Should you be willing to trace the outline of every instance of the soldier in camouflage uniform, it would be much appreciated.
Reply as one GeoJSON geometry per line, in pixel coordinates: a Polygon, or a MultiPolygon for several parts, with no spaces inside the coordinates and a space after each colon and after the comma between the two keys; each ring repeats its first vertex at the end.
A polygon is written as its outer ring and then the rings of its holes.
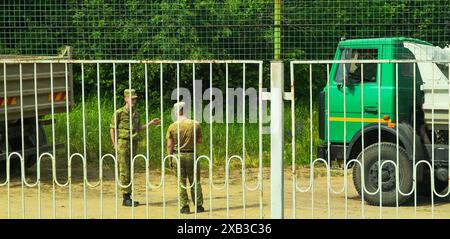
{"type": "Polygon", "coordinates": [[[140,123],[140,119],[139,114],[136,110],[136,106],[137,96],[134,89],[128,89],[124,91],[125,105],[117,110],[113,116],[110,128],[110,133],[113,147],[117,149],[117,154],[119,177],[120,184],[127,187],[120,188],[123,194],[123,206],[138,206],[140,202],[134,201],[134,205],[131,196],[132,192],[130,183],[131,179],[130,163],[132,156],[137,151],[138,141],[137,134],[142,130],[151,125],[159,125],[160,121],[159,119],[154,119],[145,125],[143,127],[140,123]],[[115,134],[117,131],[117,145],[115,142],[115,134]],[[131,127],[130,124],[130,111],[132,112],[131,119],[131,127]],[[132,148],[131,145],[131,140],[132,142],[132,148]]]}
{"type": "MultiPolygon", "coordinates": [[[[186,180],[189,179],[189,183],[191,195],[191,198],[194,202],[197,212],[204,212],[202,190],[200,182],[200,164],[197,165],[196,176],[196,187],[194,184],[194,144],[202,144],[202,132],[199,123],[187,118],[182,111],[186,103],[180,102],[174,105],[174,113],[178,120],[170,125],[167,131],[166,137],[167,141],[167,150],[169,155],[177,156],[180,162],[180,176],[179,180],[180,184],[180,199],[181,206],[180,213],[186,214],[190,213],[189,205],[189,201],[186,189],[182,188],[181,186],[186,187],[186,180]],[[197,189],[196,201],[194,200],[195,196],[195,189],[197,189]],[[195,137],[194,139],[194,131],[196,132],[195,137]]],[[[173,167],[172,158],[170,158],[170,166],[173,167]]]]}

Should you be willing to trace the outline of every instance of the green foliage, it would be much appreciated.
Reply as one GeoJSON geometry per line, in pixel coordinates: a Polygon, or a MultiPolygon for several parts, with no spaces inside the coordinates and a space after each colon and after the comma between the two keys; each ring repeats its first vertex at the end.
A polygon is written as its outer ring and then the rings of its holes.
{"type": "MultiPolygon", "coordinates": [[[[273,53],[273,0],[120,0],[116,1],[104,0],[70,0],[66,1],[42,0],[30,2],[10,0],[4,0],[0,13],[4,17],[0,22],[5,25],[0,40],[1,53],[17,52],[23,54],[52,54],[62,45],[71,45],[75,51],[75,57],[79,59],[245,59],[258,59],[271,60],[273,53]]],[[[421,0],[367,0],[363,1],[345,0],[321,1],[282,1],[282,52],[284,60],[293,56],[311,59],[330,58],[336,44],[343,35],[349,38],[384,37],[402,36],[419,38],[441,46],[449,43],[449,24],[447,14],[450,10],[450,0],[433,1],[421,0]]]]}
{"type": "Polygon", "coordinates": [[[378,0],[362,1],[340,0],[332,1],[300,1],[284,4],[283,13],[282,34],[287,37],[283,42],[282,50],[285,57],[293,51],[300,49],[305,51],[304,58],[309,59],[332,59],[335,48],[341,37],[346,37],[347,39],[366,38],[398,37],[400,36],[418,38],[430,42],[435,45],[444,46],[450,43],[449,36],[449,23],[447,14],[450,10],[450,1],[446,0],[440,1],[378,0]]]}
{"type": "MultiPolygon", "coordinates": [[[[42,0],[30,3],[5,0],[0,10],[4,30],[0,38],[0,54],[28,54],[51,55],[64,45],[71,45],[74,50],[73,58],[81,59],[255,59],[270,60],[273,56],[273,0],[121,0],[117,1],[103,0],[70,0],[66,1],[42,0]]],[[[283,60],[296,59],[331,59],[341,36],[349,38],[365,38],[403,36],[419,38],[441,46],[449,44],[449,22],[447,16],[450,11],[450,1],[420,1],[398,0],[354,1],[344,0],[322,1],[282,1],[282,56],[283,60]]],[[[97,88],[95,65],[85,65],[85,82],[86,95],[97,88]]],[[[133,67],[132,86],[144,95],[145,85],[143,66],[133,67]]],[[[116,71],[118,93],[128,87],[128,65],[117,65],[116,71]]],[[[100,79],[101,88],[112,88],[112,65],[102,65],[100,79]]],[[[148,66],[148,89],[159,88],[159,66],[148,66]]],[[[164,70],[164,85],[170,88],[174,87],[175,65],[168,65],[164,70]]],[[[322,85],[326,76],[315,70],[313,86],[315,93],[322,85]]],[[[308,68],[301,67],[298,79],[301,84],[308,83],[308,68]]],[[[75,81],[77,92],[81,92],[81,83],[80,66],[75,68],[75,81]]],[[[198,75],[208,76],[209,69],[198,67],[198,75]]],[[[182,71],[181,80],[191,79],[189,71],[182,71]]],[[[248,77],[250,83],[256,83],[257,77],[248,77]]],[[[269,69],[264,68],[264,79],[269,73],[269,69]]],[[[232,80],[231,84],[238,84],[239,80],[232,80]]],[[[221,69],[222,79],[225,71],[221,69]]],[[[305,97],[303,93],[296,97],[305,97]]]]}
{"type": "MultiPolygon", "coordinates": [[[[105,98],[100,98],[100,107],[101,115],[99,118],[98,101],[97,97],[91,97],[84,102],[84,115],[82,103],[77,104],[69,114],[69,124],[67,124],[67,113],[56,114],[55,119],[56,123],[54,129],[50,126],[45,127],[48,142],[51,144],[53,141],[57,144],[64,144],[70,150],[70,154],[78,153],[84,155],[84,150],[86,147],[86,158],[88,163],[98,164],[99,160],[99,155],[114,154],[109,133],[109,128],[114,110],[114,104],[111,99],[105,98]],[[55,130],[55,139],[52,139],[52,130],[55,130]]],[[[202,121],[203,144],[198,145],[197,152],[197,156],[204,155],[209,157],[212,152],[212,162],[216,165],[224,166],[226,156],[238,155],[245,158],[247,167],[257,167],[259,162],[259,131],[258,124],[246,122],[245,127],[245,149],[243,146],[243,133],[244,128],[242,123],[228,124],[228,139],[230,143],[226,144],[226,123],[214,123],[211,125],[202,121]],[[212,134],[212,148],[209,147],[212,134]]],[[[136,152],[147,156],[147,146],[150,166],[157,167],[161,165],[161,159],[166,156],[165,136],[167,129],[172,122],[171,118],[170,109],[164,109],[162,118],[159,108],[150,108],[146,111],[144,102],[140,102],[138,106],[142,123],[146,122],[146,113],[148,113],[148,119],[159,118],[163,119],[162,126],[151,126],[148,131],[148,138],[146,130],[142,131],[140,135],[139,147],[136,152]]],[[[263,139],[263,161],[265,165],[269,164],[270,149],[268,135],[265,135],[263,139]]],[[[303,117],[306,117],[307,112],[302,114],[297,114],[301,120],[306,121],[303,117]]],[[[60,153],[58,157],[65,158],[68,151],[60,153]]],[[[112,160],[109,158],[105,158],[105,164],[111,164],[112,160]]],[[[117,100],[117,108],[121,107],[123,103],[117,100]]],[[[286,135],[286,141],[290,141],[289,135],[286,135]]],[[[140,159],[138,165],[144,162],[140,159]]],[[[303,156],[306,152],[299,152],[303,156]]],[[[302,107],[298,112],[305,110],[302,107]]],[[[286,117],[290,112],[286,111],[286,117]]],[[[201,163],[207,163],[203,159],[201,163]]],[[[306,136],[299,136],[303,138],[306,136]]]]}
{"type": "MultiPolygon", "coordinates": [[[[0,54],[23,54],[54,55],[64,45],[73,46],[75,59],[162,59],[167,60],[202,59],[246,59],[269,60],[273,59],[273,0],[69,0],[65,1],[45,0],[30,1],[4,0],[0,7],[1,30],[0,41],[0,54]]],[[[418,38],[443,47],[450,43],[450,23],[447,16],[450,11],[450,0],[429,1],[425,0],[351,0],[282,1],[281,48],[282,58],[285,62],[285,85],[289,88],[290,77],[288,59],[332,59],[337,44],[343,36],[350,38],[368,38],[401,36],[418,38]]],[[[161,84],[159,65],[142,65],[115,64],[115,75],[112,64],[101,64],[97,79],[97,64],[83,64],[85,74],[81,74],[81,65],[74,65],[76,107],[70,115],[71,129],[74,133],[72,149],[80,152],[82,134],[81,123],[81,91],[85,93],[87,101],[88,137],[96,138],[96,93],[100,91],[103,112],[102,125],[107,125],[112,113],[111,105],[112,91],[115,82],[117,102],[122,102],[122,91],[130,87],[135,88],[142,97],[147,90],[149,109],[157,109],[161,96],[166,106],[170,101],[171,92],[177,85],[175,64],[164,64],[161,84]],[[159,96],[160,86],[164,86],[164,95],[159,96]]],[[[296,111],[302,125],[309,123],[309,103],[310,95],[314,96],[313,101],[326,82],[326,65],[315,66],[310,69],[309,65],[296,65],[294,73],[295,96],[299,107],[296,111]]],[[[229,65],[229,87],[239,87],[242,83],[242,65],[229,65]]],[[[307,161],[309,147],[307,130],[302,130],[300,134],[301,142],[296,146],[301,162],[307,161]]],[[[225,90],[225,69],[223,65],[214,65],[213,86],[225,90]]],[[[192,86],[192,65],[180,65],[180,86],[192,86]]],[[[209,82],[209,65],[196,64],[196,77],[209,82]]],[[[247,70],[247,86],[258,87],[258,70],[247,70]]],[[[64,137],[65,128],[63,115],[58,115],[57,137],[64,137]]],[[[268,87],[270,70],[267,63],[263,65],[263,86],[268,87]]],[[[103,149],[108,150],[108,136],[102,128],[103,149]]],[[[222,125],[220,138],[215,144],[224,146],[222,125]]],[[[96,153],[98,146],[88,144],[88,151],[96,153]]],[[[249,131],[252,141],[257,135],[249,131]]],[[[223,153],[223,148],[219,148],[213,151],[223,153]]],[[[318,139],[313,138],[313,145],[318,144],[318,139]]],[[[158,111],[150,110],[151,114],[158,115],[158,111]]],[[[314,119],[318,113],[313,109],[314,119]]],[[[240,131],[233,125],[232,130],[240,131]]],[[[232,152],[239,152],[237,147],[232,152]]]]}

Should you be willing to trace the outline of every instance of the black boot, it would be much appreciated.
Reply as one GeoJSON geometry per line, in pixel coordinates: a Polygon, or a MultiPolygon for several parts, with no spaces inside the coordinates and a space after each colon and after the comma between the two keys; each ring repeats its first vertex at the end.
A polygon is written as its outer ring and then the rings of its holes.
{"type": "Polygon", "coordinates": [[[134,204],[130,196],[130,194],[123,194],[123,201],[122,205],[125,206],[129,207],[133,206],[135,207],[139,206],[139,202],[138,201],[134,201],[134,204]]]}
{"type": "Polygon", "coordinates": [[[205,211],[206,210],[202,207],[204,206],[199,205],[201,206],[197,206],[197,211],[196,209],[197,213],[201,213],[205,211]]]}
{"type": "Polygon", "coordinates": [[[184,206],[180,209],[180,213],[183,214],[189,214],[190,213],[190,209],[188,205],[185,205],[187,206],[184,206]]]}

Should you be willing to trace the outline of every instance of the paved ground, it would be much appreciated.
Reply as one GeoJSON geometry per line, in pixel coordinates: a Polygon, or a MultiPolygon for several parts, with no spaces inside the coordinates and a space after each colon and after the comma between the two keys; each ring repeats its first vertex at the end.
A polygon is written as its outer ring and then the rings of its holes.
{"type": "MultiPolygon", "coordinates": [[[[148,190],[148,204],[146,200],[145,173],[141,171],[136,172],[136,180],[135,189],[136,197],[143,205],[133,209],[122,207],[120,193],[117,202],[115,196],[115,184],[112,169],[104,169],[104,181],[100,184],[98,178],[98,169],[89,167],[87,175],[90,183],[97,187],[83,187],[82,176],[82,167],[72,167],[72,182],[71,186],[62,187],[52,184],[50,165],[43,165],[40,191],[37,186],[32,188],[26,187],[22,191],[22,184],[17,176],[12,180],[9,189],[6,185],[0,187],[0,218],[8,218],[8,194],[10,201],[10,218],[38,218],[40,213],[42,218],[68,218],[72,210],[72,218],[116,218],[147,218],[163,218],[165,212],[165,217],[170,218],[211,218],[259,218],[261,208],[259,191],[246,191],[245,198],[245,215],[244,213],[241,175],[239,169],[232,170],[228,192],[229,202],[227,208],[227,190],[224,184],[224,169],[214,169],[213,181],[216,186],[223,188],[210,191],[207,169],[203,171],[202,185],[204,189],[205,205],[206,212],[198,214],[179,215],[176,185],[175,177],[172,172],[167,172],[165,183],[158,188],[148,190]]],[[[328,195],[326,188],[326,172],[324,168],[316,168],[315,172],[313,193],[309,192],[304,193],[296,192],[296,218],[359,218],[363,216],[367,218],[432,218],[433,210],[435,218],[450,218],[450,197],[444,198],[434,198],[434,208],[430,206],[431,197],[419,197],[415,209],[413,201],[399,208],[379,207],[370,206],[362,202],[353,187],[351,175],[347,177],[348,190],[346,198],[344,190],[345,179],[341,170],[332,170],[331,175],[331,184],[334,191],[342,193],[328,195]]],[[[262,213],[265,218],[270,218],[270,188],[269,171],[265,167],[263,175],[262,213]]],[[[285,185],[285,218],[293,218],[292,174],[287,169],[285,185]]],[[[309,184],[309,168],[300,168],[297,173],[301,188],[306,188],[309,184]]],[[[252,188],[256,186],[257,173],[256,169],[248,169],[246,175],[248,187],[252,188]]],[[[57,170],[57,179],[63,184],[67,182],[67,171],[64,166],[57,170]]],[[[150,175],[150,182],[155,185],[160,183],[160,170],[151,170],[150,175]]],[[[27,179],[29,183],[35,183],[36,167],[27,171],[27,179]]]]}

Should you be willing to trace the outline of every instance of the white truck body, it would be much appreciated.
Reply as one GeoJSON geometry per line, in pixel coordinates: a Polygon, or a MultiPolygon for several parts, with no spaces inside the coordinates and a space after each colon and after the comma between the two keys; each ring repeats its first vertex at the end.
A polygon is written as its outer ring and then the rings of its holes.
{"type": "Polygon", "coordinates": [[[450,47],[444,48],[433,46],[429,46],[413,43],[404,43],[404,46],[412,52],[418,61],[417,65],[423,82],[419,89],[423,91],[424,102],[423,103],[423,108],[425,115],[425,122],[430,130],[433,126],[435,130],[447,130],[449,125],[450,95],[449,71],[450,57],[450,47]]]}

